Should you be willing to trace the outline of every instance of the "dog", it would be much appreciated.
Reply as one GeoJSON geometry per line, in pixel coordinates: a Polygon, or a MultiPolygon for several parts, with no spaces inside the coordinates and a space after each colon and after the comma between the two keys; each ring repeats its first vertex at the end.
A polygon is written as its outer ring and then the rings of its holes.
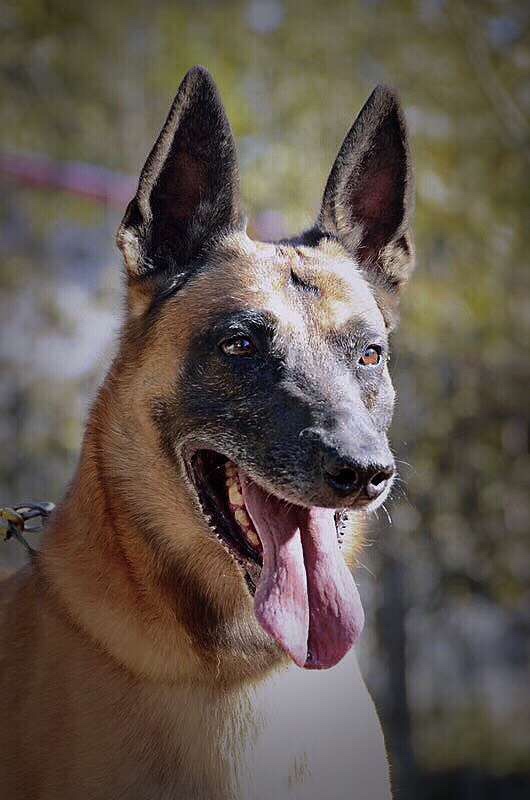
{"type": "Polygon", "coordinates": [[[376,87],[348,133],[332,169],[316,223],[299,236],[274,243],[250,240],[240,206],[236,147],[217,88],[207,70],[197,66],[186,74],[117,233],[127,278],[127,299],[118,352],[90,412],[76,475],[46,528],[40,549],[28,566],[2,583],[0,684],[2,703],[1,796],[13,800],[272,800],[383,800],[392,796],[385,747],[377,715],[358,668],[353,648],[363,628],[363,611],[351,571],[362,532],[362,518],[388,497],[396,469],[387,437],[395,397],[388,369],[388,335],[397,323],[399,294],[414,265],[412,237],[413,176],[405,120],[395,92],[376,87]]]}

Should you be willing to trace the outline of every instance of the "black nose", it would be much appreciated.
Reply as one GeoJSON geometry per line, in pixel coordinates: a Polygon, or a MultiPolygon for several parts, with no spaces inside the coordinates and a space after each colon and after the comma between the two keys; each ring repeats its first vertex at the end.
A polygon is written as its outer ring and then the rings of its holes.
{"type": "Polygon", "coordinates": [[[323,460],[323,470],[325,479],[328,484],[335,492],[343,497],[360,492],[370,499],[375,499],[383,492],[394,473],[394,465],[376,465],[362,466],[354,461],[344,459],[336,455],[326,455],[323,460]]]}

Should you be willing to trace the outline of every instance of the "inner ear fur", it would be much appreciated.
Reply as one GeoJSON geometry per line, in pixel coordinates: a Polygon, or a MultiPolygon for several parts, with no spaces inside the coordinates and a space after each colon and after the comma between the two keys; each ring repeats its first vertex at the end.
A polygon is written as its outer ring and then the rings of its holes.
{"type": "Polygon", "coordinates": [[[152,276],[161,272],[183,276],[206,244],[223,232],[241,228],[239,180],[236,147],[229,123],[215,83],[204,67],[194,67],[184,77],[165,123],[141,173],[136,194],[129,204],[117,235],[117,242],[123,254],[129,278],[136,279],[152,276]]]}
{"type": "Polygon", "coordinates": [[[387,87],[378,86],[365,104],[343,142],[327,182],[317,224],[318,228],[338,238],[355,259],[368,279],[374,286],[387,310],[397,305],[397,295],[414,267],[414,250],[410,226],[414,203],[414,179],[405,118],[397,94],[387,87]]]}

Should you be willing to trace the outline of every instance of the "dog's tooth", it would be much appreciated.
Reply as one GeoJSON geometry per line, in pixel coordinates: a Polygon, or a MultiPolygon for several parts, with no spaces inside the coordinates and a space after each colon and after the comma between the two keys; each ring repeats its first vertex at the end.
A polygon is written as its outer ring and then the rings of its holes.
{"type": "Polygon", "coordinates": [[[236,506],[241,506],[243,501],[243,497],[236,483],[232,483],[229,487],[229,499],[232,504],[236,506]]]}
{"type": "Polygon", "coordinates": [[[246,512],[243,508],[238,508],[235,513],[235,518],[238,523],[244,528],[250,525],[250,520],[246,512]]]}
{"type": "Polygon", "coordinates": [[[248,528],[245,533],[247,538],[249,542],[254,548],[259,549],[261,546],[261,542],[257,534],[253,528],[248,528]]]}

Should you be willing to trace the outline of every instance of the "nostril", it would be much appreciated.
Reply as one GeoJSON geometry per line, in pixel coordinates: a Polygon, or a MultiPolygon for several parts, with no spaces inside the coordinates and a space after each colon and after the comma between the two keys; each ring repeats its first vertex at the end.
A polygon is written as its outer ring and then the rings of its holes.
{"type": "Polygon", "coordinates": [[[382,494],[394,472],[393,465],[387,467],[376,464],[369,466],[363,466],[349,459],[345,459],[337,454],[326,454],[322,460],[323,477],[335,493],[344,497],[360,492],[369,499],[374,499],[382,494]]]}
{"type": "Polygon", "coordinates": [[[325,476],[328,483],[336,492],[343,494],[348,494],[352,492],[359,482],[359,474],[355,469],[347,467],[341,467],[335,464],[325,466],[325,476]]]}
{"type": "Polygon", "coordinates": [[[358,474],[356,470],[349,468],[342,468],[337,474],[333,476],[336,482],[346,487],[350,487],[356,484],[358,480],[358,474]]]}
{"type": "Polygon", "coordinates": [[[369,478],[366,484],[366,493],[370,498],[374,498],[380,495],[384,489],[388,480],[394,475],[394,467],[389,467],[387,468],[381,468],[373,472],[373,473],[369,478]]]}
{"type": "Polygon", "coordinates": [[[380,470],[373,475],[370,480],[369,483],[375,486],[379,485],[388,479],[392,475],[386,470],[380,470]]]}

